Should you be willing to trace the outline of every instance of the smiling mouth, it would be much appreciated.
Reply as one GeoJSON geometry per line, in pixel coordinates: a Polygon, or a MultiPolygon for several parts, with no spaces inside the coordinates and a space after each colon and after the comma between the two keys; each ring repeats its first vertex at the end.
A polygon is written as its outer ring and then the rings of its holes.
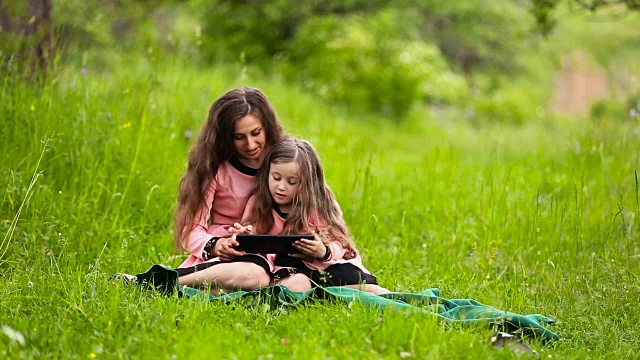
{"type": "Polygon", "coordinates": [[[254,149],[246,152],[248,153],[246,154],[253,155],[257,154],[258,150],[258,148],[254,149]]]}

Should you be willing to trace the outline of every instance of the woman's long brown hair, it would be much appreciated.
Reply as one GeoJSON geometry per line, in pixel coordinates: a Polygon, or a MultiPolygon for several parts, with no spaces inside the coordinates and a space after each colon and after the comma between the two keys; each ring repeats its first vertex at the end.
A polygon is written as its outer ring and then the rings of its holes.
{"type": "Polygon", "coordinates": [[[331,241],[338,241],[348,250],[355,252],[355,246],[349,236],[348,230],[337,203],[330,189],[326,183],[322,166],[318,155],[309,142],[288,137],[273,145],[273,146],[267,155],[258,173],[258,183],[255,193],[255,205],[247,219],[243,219],[243,223],[252,224],[257,234],[267,234],[273,225],[273,200],[269,190],[270,165],[274,164],[295,162],[299,168],[300,186],[297,193],[294,197],[292,206],[284,225],[282,234],[303,234],[312,231],[318,231],[318,226],[325,228],[320,234],[325,244],[331,241]]]}
{"type": "Polygon", "coordinates": [[[212,179],[216,176],[219,165],[234,156],[233,136],[237,120],[247,115],[252,114],[261,120],[266,139],[265,151],[282,137],[283,129],[275,111],[266,96],[259,89],[245,87],[229,91],[215,101],[210,108],[208,119],[200,131],[198,138],[190,152],[186,173],[180,182],[177,208],[174,217],[174,244],[177,249],[184,249],[183,244],[189,233],[194,227],[194,222],[198,212],[205,204],[205,198],[212,179]]]}

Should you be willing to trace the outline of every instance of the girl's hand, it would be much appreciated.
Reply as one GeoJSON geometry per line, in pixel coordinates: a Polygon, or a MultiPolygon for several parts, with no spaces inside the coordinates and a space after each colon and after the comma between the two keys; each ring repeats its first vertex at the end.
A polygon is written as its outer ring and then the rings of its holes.
{"type": "Polygon", "coordinates": [[[313,233],[314,237],[314,240],[302,239],[298,240],[293,243],[294,247],[302,253],[300,254],[292,254],[291,256],[299,258],[308,261],[312,261],[324,258],[326,253],[327,249],[320,237],[315,233],[313,233]]]}
{"type": "Polygon", "coordinates": [[[251,225],[244,226],[237,222],[232,226],[227,229],[230,234],[236,234],[249,233],[253,230],[251,225]]]}
{"type": "Polygon", "coordinates": [[[236,235],[238,235],[234,233],[230,236],[221,238],[216,242],[213,253],[214,256],[218,256],[221,261],[231,261],[236,258],[245,254],[244,252],[240,252],[234,249],[235,245],[236,246],[240,244],[236,241],[236,235]]]}
{"type": "Polygon", "coordinates": [[[344,255],[343,257],[346,261],[347,260],[353,259],[357,257],[357,253],[355,251],[351,250],[347,250],[344,255]]]}

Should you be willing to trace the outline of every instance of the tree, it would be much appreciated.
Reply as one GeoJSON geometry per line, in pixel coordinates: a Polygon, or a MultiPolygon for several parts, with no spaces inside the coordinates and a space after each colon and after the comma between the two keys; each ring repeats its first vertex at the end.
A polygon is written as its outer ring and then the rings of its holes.
{"type": "Polygon", "coordinates": [[[0,52],[4,61],[14,61],[21,65],[27,65],[33,73],[37,70],[46,71],[49,61],[52,48],[51,44],[52,22],[51,12],[52,8],[52,0],[32,0],[12,1],[0,0],[0,52]]]}

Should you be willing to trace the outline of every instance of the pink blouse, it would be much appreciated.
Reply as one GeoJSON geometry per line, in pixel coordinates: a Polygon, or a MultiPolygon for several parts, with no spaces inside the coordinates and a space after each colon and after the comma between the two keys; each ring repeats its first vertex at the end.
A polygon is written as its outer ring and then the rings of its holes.
{"type": "Polygon", "coordinates": [[[184,246],[185,250],[192,254],[178,267],[182,268],[193,266],[204,262],[202,253],[207,242],[214,236],[224,236],[229,234],[227,228],[240,221],[248,200],[256,185],[256,170],[248,167],[241,163],[236,158],[221,164],[214,179],[210,183],[206,196],[204,204],[197,215],[194,227],[190,233],[184,246]]]}

